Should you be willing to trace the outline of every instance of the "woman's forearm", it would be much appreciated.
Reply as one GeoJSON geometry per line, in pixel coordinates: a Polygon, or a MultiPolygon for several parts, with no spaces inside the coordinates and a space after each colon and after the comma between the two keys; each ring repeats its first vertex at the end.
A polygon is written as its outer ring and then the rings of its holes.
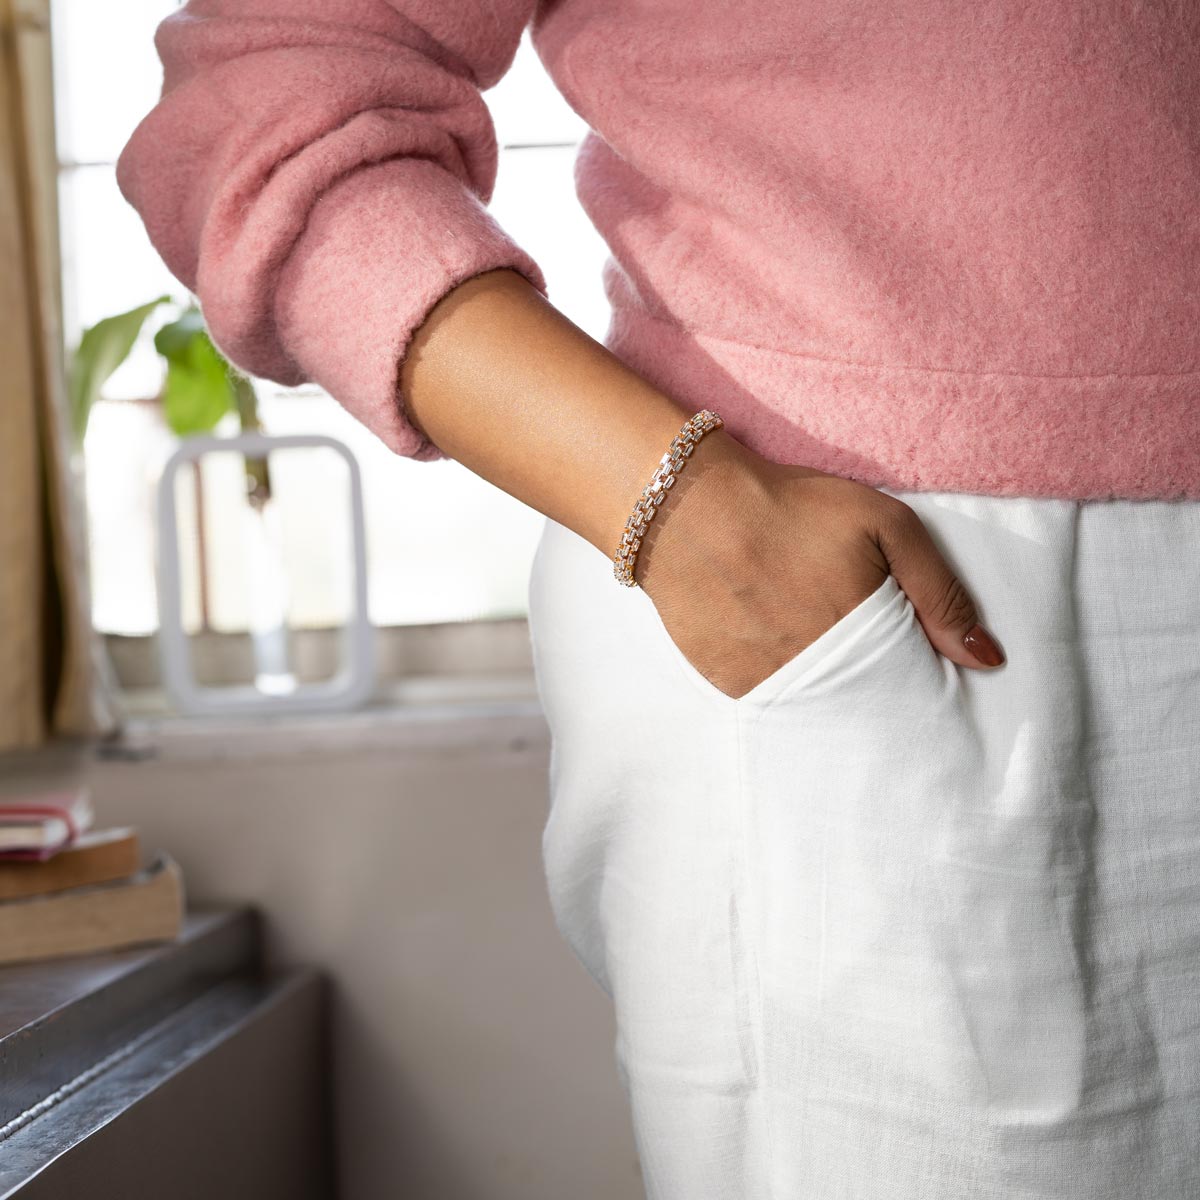
{"type": "MultiPolygon", "coordinates": [[[[720,690],[738,697],[838,621],[894,572],[936,649],[964,666],[996,666],[1004,657],[978,623],[974,599],[950,568],[912,508],[867,485],[805,467],[772,463],[719,429],[707,435],[647,535],[638,557],[637,574],[681,652],[720,690]]],[[[400,388],[408,419],[448,456],[612,554],[634,503],[685,419],[702,406],[720,410],[719,397],[690,397],[686,408],[656,389],[561,314],[518,272],[502,268],[467,279],[441,299],[415,334],[400,370],[400,388]]]]}
{"type": "MultiPolygon", "coordinates": [[[[518,272],[502,268],[468,279],[442,298],[413,337],[400,373],[400,389],[408,419],[445,453],[500,488],[570,528],[610,555],[615,549],[631,509],[684,420],[713,400],[708,396],[685,408],[659,391],[559,312],[518,272]]],[[[703,456],[710,469],[746,453],[718,430],[703,456]]]]}

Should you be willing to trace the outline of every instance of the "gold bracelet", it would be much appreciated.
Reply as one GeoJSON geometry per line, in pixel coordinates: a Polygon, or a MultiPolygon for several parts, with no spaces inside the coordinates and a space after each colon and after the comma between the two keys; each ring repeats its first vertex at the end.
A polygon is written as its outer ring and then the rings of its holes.
{"type": "Polygon", "coordinates": [[[664,454],[650,482],[643,491],[628,520],[619,546],[614,556],[614,574],[617,581],[625,586],[638,586],[634,573],[637,554],[648,525],[663,502],[676,477],[704,435],[722,426],[723,422],[717,413],[705,408],[691,417],[671,443],[669,452],[664,454]]]}

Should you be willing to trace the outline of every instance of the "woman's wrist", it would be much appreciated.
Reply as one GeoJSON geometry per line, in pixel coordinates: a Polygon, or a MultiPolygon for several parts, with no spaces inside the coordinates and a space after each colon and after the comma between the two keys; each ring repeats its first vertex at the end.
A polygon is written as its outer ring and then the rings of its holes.
{"type": "MultiPolygon", "coordinates": [[[[632,376],[605,396],[606,404],[627,412],[617,439],[610,432],[607,444],[598,444],[587,451],[586,476],[592,482],[589,491],[578,493],[579,500],[587,509],[576,516],[566,513],[564,523],[569,524],[606,555],[612,557],[620,541],[633,508],[661,462],[662,456],[694,410],[686,410],[636,376],[632,376]]],[[[596,437],[603,437],[605,430],[597,425],[596,437]]]]}
{"type": "MultiPolygon", "coordinates": [[[[633,507],[684,423],[712,397],[682,406],[569,321],[518,272],[499,268],[462,281],[435,305],[414,335],[399,374],[408,420],[446,455],[586,539],[608,557],[613,557],[633,507]]],[[[701,477],[713,485],[704,491],[725,493],[732,485],[717,486],[718,476],[735,475],[749,454],[719,429],[705,436],[663,509],[682,510],[701,477]]]]}
{"type": "Polygon", "coordinates": [[[739,547],[747,530],[767,518],[769,497],[763,474],[768,461],[745,447],[723,428],[707,434],[698,445],[646,535],[638,557],[637,582],[651,595],[686,578],[694,583],[735,568],[739,547]]]}

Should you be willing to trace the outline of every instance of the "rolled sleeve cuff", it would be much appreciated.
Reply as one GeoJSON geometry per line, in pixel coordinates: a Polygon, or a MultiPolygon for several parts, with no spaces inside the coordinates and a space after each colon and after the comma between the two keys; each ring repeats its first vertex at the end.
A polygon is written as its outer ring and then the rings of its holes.
{"type": "Polygon", "coordinates": [[[275,298],[275,323],[280,345],[304,378],[321,386],[398,455],[429,461],[447,457],[429,440],[406,419],[398,375],[413,336],[437,302],[457,284],[491,269],[514,268],[545,296],[548,288],[540,266],[508,236],[479,198],[459,178],[433,160],[405,158],[358,168],[322,193],[282,269],[275,298]]]}

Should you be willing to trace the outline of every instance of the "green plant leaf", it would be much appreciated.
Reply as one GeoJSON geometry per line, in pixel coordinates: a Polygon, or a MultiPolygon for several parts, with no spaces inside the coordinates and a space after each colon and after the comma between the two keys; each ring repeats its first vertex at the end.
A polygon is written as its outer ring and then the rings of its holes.
{"type": "Polygon", "coordinates": [[[167,374],[162,396],[164,415],[168,427],[180,437],[211,432],[225,414],[236,406],[236,394],[228,365],[208,336],[199,310],[191,307],[177,320],[161,328],[155,338],[155,347],[167,362],[167,374]]]}
{"type": "Polygon", "coordinates": [[[171,300],[170,296],[164,295],[127,312],[103,319],[85,331],[70,362],[68,393],[71,425],[78,444],[82,444],[92,407],[100,395],[104,384],[129,355],[146,320],[155,309],[171,300]]]}
{"type": "Polygon", "coordinates": [[[194,305],[189,305],[176,320],[162,326],[156,334],[154,341],[156,349],[166,359],[183,356],[189,351],[193,339],[206,331],[205,324],[199,308],[194,305]]]}

